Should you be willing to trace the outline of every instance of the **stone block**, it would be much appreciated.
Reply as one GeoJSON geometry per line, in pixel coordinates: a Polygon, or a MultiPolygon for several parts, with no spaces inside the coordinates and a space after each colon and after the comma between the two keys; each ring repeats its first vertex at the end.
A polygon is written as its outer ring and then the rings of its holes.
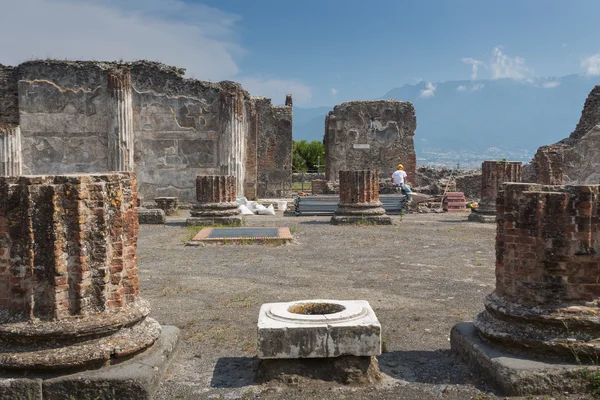
{"type": "Polygon", "coordinates": [[[497,387],[506,395],[511,396],[539,395],[553,393],[578,393],[589,392],[591,386],[589,376],[600,374],[600,368],[596,366],[541,361],[511,354],[490,345],[480,338],[472,323],[464,322],[455,325],[452,329],[450,338],[452,351],[457,352],[474,370],[492,380],[497,387]]]}
{"type": "Polygon", "coordinates": [[[193,217],[187,218],[186,223],[187,226],[216,226],[220,225],[231,226],[242,226],[242,216],[225,216],[223,217],[193,217]]]}
{"type": "Polygon", "coordinates": [[[165,212],[161,209],[154,209],[138,208],[138,216],[139,224],[166,224],[166,219],[165,212]]]}
{"type": "Polygon", "coordinates": [[[264,359],[331,358],[345,355],[360,356],[375,356],[381,354],[381,326],[374,312],[367,301],[343,301],[318,299],[284,303],[269,303],[262,306],[259,313],[258,328],[258,357],[264,359]]]}

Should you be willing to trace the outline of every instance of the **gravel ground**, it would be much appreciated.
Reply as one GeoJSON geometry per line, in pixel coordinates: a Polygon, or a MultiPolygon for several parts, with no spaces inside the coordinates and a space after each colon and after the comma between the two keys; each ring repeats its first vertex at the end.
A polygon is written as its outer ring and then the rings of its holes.
{"type": "MultiPolygon", "coordinates": [[[[483,308],[483,297],[494,289],[495,225],[466,222],[466,214],[412,214],[402,217],[393,217],[393,226],[330,226],[328,217],[248,217],[247,226],[289,226],[294,234],[294,243],[277,246],[251,244],[233,245],[184,246],[191,232],[180,223],[186,216],[171,218],[166,226],[141,226],[138,255],[143,295],[153,306],[152,316],[162,324],[175,325],[182,329],[182,340],[157,394],[157,399],[474,399],[480,400],[496,398],[491,387],[450,351],[449,334],[454,323],[469,320],[483,308]],[[286,383],[255,384],[253,379],[258,367],[256,352],[256,324],[260,306],[264,303],[307,299],[324,298],[346,300],[359,299],[369,301],[381,322],[385,351],[378,361],[385,378],[374,387],[357,387],[300,378],[286,383]]],[[[582,396],[558,396],[554,398],[586,398],[582,396]]],[[[527,399],[551,399],[544,395],[527,399]]]]}

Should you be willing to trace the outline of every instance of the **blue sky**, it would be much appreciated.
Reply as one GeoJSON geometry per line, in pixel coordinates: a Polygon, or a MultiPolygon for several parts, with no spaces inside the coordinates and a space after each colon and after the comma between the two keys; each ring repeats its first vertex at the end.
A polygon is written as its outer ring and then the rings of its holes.
{"type": "Polygon", "coordinates": [[[106,60],[147,58],[187,68],[188,76],[204,80],[238,80],[254,95],[267,95],[277,104],[283,102],[285,93],[292,92],[296,105],[307,107],[333,105],[347,100],[379,98],[392,88],[421,81],[433,83],[451,80],[508,78],[519,80],[573,74],[600,75],[600,25],[596,22],[600,11],[600,0],[511,0],[495,1],[473,0],[362,0],[308,0],[296,2],[273,0],[0,0],[0,63],[12,65],[33,58],[57,58],[106,60]]]}

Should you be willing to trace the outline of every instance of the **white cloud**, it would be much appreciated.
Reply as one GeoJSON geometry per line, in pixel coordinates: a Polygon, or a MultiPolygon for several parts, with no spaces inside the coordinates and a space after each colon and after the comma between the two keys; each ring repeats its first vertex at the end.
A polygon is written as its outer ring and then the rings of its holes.
{"type": "Polygon", "coordinates": [[[425,89],[421,90],[418,97],[421,98],[426,98],[434,96],[434,92],[436,91],[436,87],[433,83],[429,82],[427,82],[425,89]]]}
{"type": "Polygon", "coordinates": [[[501,47],[494,47],[493,54],[489,67],[492,73],[492,78],[495,79],[508,78],[518,80],[522,80],[533,71],[530,68],[526,66],[524,58],[518,57],[510,57],[504,54],[501,47]]]}
{"type": "Polygon", "coordinates": [[[542,85],[543,88],[553,88],[557,87],[562,83],[559,81],[546,81],[548,82],[544,82],[542,85]]]}
{"type": "Polygon", "coordinates": [[[485,62],[468,57],[464,57],[460,60],[464,63],[469,64],[473,67],[472,68],[471,79],[474,80],[477,78],[479,67],[481,65],[485,66],[485,62]]]}
{"type": "Polygon", "coordinates": [[[470,90],[470,92],[474,92],[480,90],[484,88],[484,84],[480,83],[476,83],[470,90]]]}
{"type": "Polygon", "coordinates": [[[312,91],[310,87],[300,82],[288,80],[249,77],[240,77],[238,80],[251,95],[258,96],[265,96],[271,98],[274,104],[284,104],[286,94],[292,94],[293,98],[295,104],[301,105],[310,103],[312,96],[312,91]]]}
{"type": "Polygon", "coordinates": [[[587,57],[581,61],[581,67],[586,70],[585,74],[589,76],[595,76],[600,75],[600,52],[591,56],[587,57]]]}
{"type": "Polygon", "coordinates": [[[336,96],[338,92],[338,90],[334,88],[331,88],[331,94],[332,96],[336,96]]]}
{"type": "Polygon", "coordinates": [[[464,85],[459,85],[456,89],[457,91],[462,92],[467,90],[467,87],[464,85]]]}
{"type": "Polygon", "coordinates": [[[253,95],[272,95],[275,104],[283,103],[286,92],[292,93],[300,104],[304,101],[310,101],[310,88],[293,80],[255,78],[244,76],[236,60],[247,51],[240,44],[240,38],[236,30],[240,16],[201,4],[172,0],[1,0],[2,10],[0,14],[0,63],[14,65],[29,59],[44,58],[106,61],[147,59],[185,68],[188,76],[203,80],[217,81],[225,79],[246,82],[245,88],[253,95]],[[27,23],[14,17],[19,15],[27,17],[27,23]]]}

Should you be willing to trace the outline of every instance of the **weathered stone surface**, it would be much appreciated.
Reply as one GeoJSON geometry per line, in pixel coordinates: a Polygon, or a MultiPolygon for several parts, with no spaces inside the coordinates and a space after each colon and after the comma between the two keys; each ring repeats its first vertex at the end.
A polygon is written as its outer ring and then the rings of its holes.
{"type": "Polygon", "coordinates": [[[17,125],[0,125],[0,176],[20,176],[22,173],[22,168],[23,164],[22,160],[21,141],[21,136],[20,127],[17,125]]]}
{"type": "Polygon", "coordinates": [[[443,195],[446,190],[462,192],[470,199],[481,199],[481,171],[477,170],[458,170],[444,167],[418,166],[416,169],[416,177],[413,183],[413,190],[416,192],[435,196],[439,195],[443,195]]]}
{"type": "Polygon", "coordinates": [[[575,363],[575,356],[588,360],[600,356],[600,309],[598,301],[600,297],[600,259],[597,249],[600,233],[598,229],[600,202],[598,185],[576,186],[546,186],[531,184],[506,183],[497,200],[496,290],[485,299],[486,310],[475,317],[474,324],[480,335],[494,343],[519,352],[547,357],[556,356],[575,363]]]}
{"type": "Polygon", "coordinates": [[[197,202],[192,208],[190,212],[191,216],[186,222],[188,226],[202,226],[223,225],[240,226],[242,221],[236,200],[236,178],[230,175],[228,176],[198,176],[196,182],[196,196],[197,202]]]}
{"type": "Polygon", "coordinates": [[[114,365],[106,366],[100,369],[66,374],[61,376],[29,374],[27,378],[15,376],[7,377],[0,375],[0,400],[61,399],[97,399],[118,400],[122,399],[143,400],[152,399],[156,387],[159,382],[160,378],[167,368],[179,338],[179,329],[173,326],[163,326],[159,337],[150,349],[127,360],[114,365]]]}
{"type": "Polygon", "coordinates": [[[140,298],[136,251],[138,226],[136,181],[134,173],[96,175],[30,176],[0,178],[0,338],[3,344],[0,348],[0,368],[20,370],[75,368],[104,363],[113,359],[126,357],[152,345],[160,333],[160,326],[150,317],[148,304],[140,298]]]}
{"type": "Polygon", "coordinates": [[[20,126],[24,174],[63,173],[88,173],[135,169],[138,174],[139,191],[147,198],[177,197],[184,201],[194,201],[195,175],[233,175],[237,177],[237,192],[241,194],[248,188],[248,198],[287,193],[291,188],[292,106],[274,107],[268,99],[253,98],[237,83],[226,81],[215,83],[183,78],[179,69],[158,63],[141,61],[131,63],[39,60],[23,63],[17,68],[0,66],[0,126],[20,126]]]}
{"type": "Polygon", "coordinates": [[[413,105],[409,102],[402,102],[394,100],[382,100],[378,101],[355,101],[343,103],[334,107],[334,110],[329,112],[325,122],[326,172],[326,179],[332,181],[337,179],[339,171],[346,170],[358,170],[369,169],[378,170],[381,175],[388,177],[396,170],[397,164],[402,163],[408,175],[408,180],[412,182],[415,178],[416,156],[414,148],[414,135],[416,128],[416,119],[413,105]]]}
{"type": "Polygon", "coordinates": [[[179,202],[177,197],[158,197],[154,199],[156,204],[159,209],[163,210],[166,216],[172,216],[177,215],[179,207],[179,202]]]}
{"type": "Polygon", "coordinates": [[[496,206],[496,199],[501,186],[505,182],[521,182],[522,178],[522,162],[498,161],[484,161],[482,164],[481,189],[482,187],[481,200],[478,208],[471,213],[468,220],[482,222],[495,222],[496,206]]]}
{"type": "Polygon", "coordinates": [[[261,360],[257,378],[261,382],[278,381],[285,384],[295,380],[299,377],[329,381],[334,381],[349,385],[374,385],[382,379],[382,374],[376,357],[339,356],[341,357],[321,359],[265,359],[261,360]]]}
{"type": "Polygon", "coordinates": [[[334,215],[330,222],[335,225],[342,224],[358,224],[362,223],[369,224],[390,225],[391,221],[390,217],[385,214],[385,210],[379,200],[379,183],[377,171],[364,170],[362,171],[339,171],[340,193],[340,201],[334,215]]]}
{"type": "Polygon", "coordinates": [[[459,323],[452,328],[450,338],[452,351],[459,353],[477,372],[487,378],[492,379],[498,388],[506,395],[515,396],[538,395],[557,393],[578,393],[591,391],[590,376],[600,373],[600,369],[596,366],[552,362],[548,362],[521,357],[491,346],[479,337],[472,323],[459,323]]]}
{"type": "Polygon", "coordinates": [[[264,359],[331,358],[345,355],[362,356],[375,356],[381,354],[381,327],[372,309],[367,301],[342,301],[317,299],[285,303],[270,303],[262,305],[259,313],[258,326],[258,357],[264,359]]]}
{"type": "Polygon", "coordinates": [[[166,224],[166,216],[164,210],[160,209],[150,209],[139,207],[138,210],[138,220],[140,224],[166,224]]]}
{"type": "Polygon", "coordinates": [[[600,85],[594,87],[585,102],[581,117],[576,128],[569,137],[553,145],[540,147],[531,163],[531,179],[538,183],[547,184],[591,184],[600,182],[600,132],[600,85]]]}

